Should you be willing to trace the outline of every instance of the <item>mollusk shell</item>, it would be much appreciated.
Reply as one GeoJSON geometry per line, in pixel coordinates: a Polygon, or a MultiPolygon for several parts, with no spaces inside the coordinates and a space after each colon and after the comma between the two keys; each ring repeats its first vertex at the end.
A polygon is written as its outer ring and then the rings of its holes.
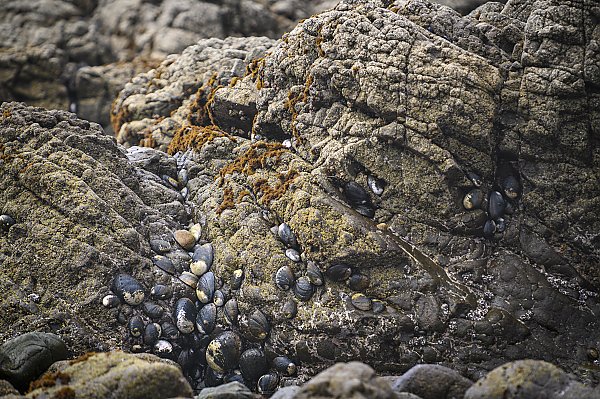
{"type": "Polygon", "coordinates": [[[171,260],[165,256],[161,255],[156,255],[152,257],[152,261],[156,267],[171,275],[173,275],[177,272],[175,266],[171,260]]]}
{"type": "Polygon", "coordinates": [[[216,326],[217,309],[214,303],[209,303],[202,307],[198,313],[196,320],[196,326],[199,332],[203,334],[211,334],[216,326]]]}
{"type": "Polygon", "coordinates": [[[198,281],[198,276],[193,273],[189,272],[184,272],[179,276],[179,280],[188,286],[196,290],[198,281]]]}
{"type": "Polygon", "coordinates": [[[348,283],[349,288],[355,291],[362,291],[369,287],[370,282],[369,278],[362,274],[358,273],[350,276],[348,283]]]}
{"type": "Polygon", "coordinates": [[[309,281],[308,277],[303,276],[298,279],[294,288],[294,293],[296,297],[302,301],[306,302],[311,298],[315,291],[314,287],[309,281]]]}
{"type": "Polygon", "coordinates": [[[231,325],[236,325],[238,324],[239,312],[237,301],[235,298],[231,298],[225,303],[224,308],[224,313],[226,321],[231,325]]]}
{"type": "Polygon", "coordinates": [[[496,223],[492,220],[487,220],[485,224],[484,223],[483,231],[484,237],[489,238],[493,237],[493,236],[496,231],[496,223]]]}
{"type": "Polygon", "coordinates": [[[112,308],[117,306],[121,303],[119,299],[116,295],[112,294],[107,294],[109,295],[104,296],[102,300],[103,307],[104,306],[108,308],[112,308]]]}
{"type": "Polygon", "coordinates": [[[291,376],[295,374],[297,370],[297,366],[293,361],[288,358],[284,356],[278,356],[273,359],[273,364],[276,370],[286,376],[291,376]]]}
{"type": "Polygon", "coordinates": [[[198,276],[202,276],[205,273],[211,268],[214,258],[214,249],[211,243],[207,243],[199,246],[196,246],[192,257],[192,262],[190,265],[190,270],[198,276]]]}
{"type": "Polygon", "coordinates": [[[257,384],[259,393],[266,395],[269,395],[273,393],[277,390],[279,383],[279,378],[277,374],[273,373],[269,373],[264,375],[260,377],[257,384]]]}
{"type": "Polygon", "coordinates": [[[143,286],[134,278],[127,274],[122,273],[115,276],[115,277],[112,283],[111,290],[122,300],[126,303],[133,306],[139,305],[144,299],[145,295],[143,286]]]}
{"type": "Polygon", "coordinates": [[[201,235],[202,229],[201,225],[199,223],[195,223],[197,224],[192,225],[189,230],[190,232],[194,237],[197,242],[199,240],[201,235]]]}
{"type": "Polygon", "coordinates": [[[225,301],[225,297],[222,291],[220,290],[216,290],[213,296],[213,303],[218,307],[220,307],[224,305],[225,301]]]}
{"type": "Polygon", "coordinates": [[[154,345],[153,350],[155,354],[160,355],[158,356],[172,353],[173,349],[172,345],[169,341],[160,339],[154,345]]]}
{"type": "Polygon", "coordinates": [[[161,318],[164,312],[164,310],[162,307],[155,303],[150,301],[147,301],[142,304],[142,309],[144,313],[145,314],[149,317],[154,320],[157,320],[161,318]]]}
{"type": "Polygon", "coordinates": [[[231,277],[231,289],[236,290],[240,289],[243,282],[244,276],[244,271],[241,269],[235,269],[231,277]]]}
{"type": "Polygon", "coordinates": [[[379,196],[383,194],[384,189],[384,185],[382,181],[374,176],[372,175],[368,175],[367,178],[367,183],[369,187],[373,193],[379,196]]]}
{"type": "Polygon", "coordinates": [[[179,337],[179,331],[175,325],[169,322],[163,322],[161,325],[161,332],[163,336],[169,339],[175,339],[179,337]]]}
{"type": "Polygon", "coordinates": [[[371,310],[372,306],[372,303],[370,299],[363,294],[361,293],[357,293],[353,295],[352,294],[351,301],[353,306],[360,310],[366,311],[371,310]]]}
{"type": "Polygon", "coordinates": [[[314,261],[308,261],[307,264],[307,268],[306,275],[309,279],[310,283],[316,286],[320,286],[324,284],[324,279],[321,271],[314,261]]]}
{"type": "Polygon", "coordinates": [[[288,246],[293,248],[297,248],[298,244],[297,239],[294,233],[291,229],[289,225],[285,223],[281,223],[278,228],[278,236],[281,241],[288,246]]]}
{"type": "Polygon", "coordinates": [[[371,301],[372,305],[372,309],[375,314],[380,313],[384,311],[385,309],[385,305],[382,301],[375,299],[374,299],[371,301]]]}
{"type": "Polygon", "coordinates": [[[278,269],[275,276],[275,282],[278,288],[285,290],[289,290],[293,286],[295,282],[295,278],[294,274],[292,270],[289,266],[285,265],[278,269]]]}
{"type": "Polygon", "coordinates": [[[472,182],[475,187],[479,187],[481,186],[483,182],[480,176],[473,172],[467,172],[467,176],[471,182],[472,182]]]}
{"type": "Polygon", "coordinates": [[[364,188],[354,181],[350,181],[344,185],[343,190],[344,195],[349,203],[354,206],[359,205],[367,205],[371,203],[370,197],[368,193],[364,188]]]}
{"type": "Polygon", "coordinates": [[[288,299],[282,306],[282,312],[285,318],[291,319],[294,318],[297,314],[297,306],[296,302],[292,299],[288,299]]]}
{"type": "Polygon", "coordinates": [[[0,215],[0,230],[7,231],[9,230],[11,226],[15,224],[17,222],[10,216],[5,214],[1,214],[3,215],[0,215]]]}
{"type": "Polygon", "coordinates": [[[463,205],[465,209],[470,210],[476,209],[480,207],[483,202],[484,198],[483,192],[479,189],[473,189],[466,194],[463,199],[463,205]]]}
{"type": "Polygon", "coordinates": [[[153,251],[159,254],[163,254],[170,251],[171,249],[171,244],[168,242],[164,240],[160,239],[151,239],[149,243],[150,243],[150,246],[153,251]]]}
{"type": "Polygon", "coordinates": [[[150,323],[144,328],[143,340],[146,345],[152,345],[159,339],[161,332],[160,326],[156,323],[150,323]]]}
{"type": "Polygon", "coordinates": [[[128,323],[128,328],[130,333],[133,337],[137,337],[141,336],[144,331],[145,327],[144,323],[141,317],[136,315],[136,316],[131,317],[128,323]]]}
{"type": "Polygon", "coordinates": [[[208,364],[211,369],[219,373],[223,373],[228,370],[234,369],[238,364],[241,353],[241,340],[238,335],[231,331],[227,331],[220,334],[208,344],[206,351],[206,359],[208,364]]]}
{"type": "Polygon", "coordinates": [[[521,192],[521,188],[519,183],[517,179],[513,176],[509,176],[504,179],[502,183],[502,187],[503,191],[507,198],[512,199],[512,200],[516,199],[520,196],[521,192]]]}
{"type": "Polygon", "coordinates": [[[198,281],[196,290],[196,294],[198,298],[202,303],[206,304],[212,301],[215,289],[215,275],[211,272],[207,272],[202,275],[198,281]]]}
{"type": "Polygon", "coordinates": [[[177,301],[175,309],[174,318],[176,321],[176,325],[179,331],[185,334],[191,333],[194,331],[197,314],[197,309],[193,302],[188,298],[182,298],[177,301]]]}
{"type": "Polygon", "coordinates": [[[264,340],[268,335],[270,331],[270,326],[269,322],[263,312],[257,309],[248,317],[247,324],[247,331],[251,337],[257,340],[264,340]]]}
{"type": "Polygon", "coordinates": [[[239,359],[239,363],[240,369],[244,378],[248,381],[257,381],[261,375],[265,374],[268,370],[267,360],[264,352],[260,349],[255,348],[251,348],[243,352],[239,359]]]}
{"type": "Polygon", "coordinates": [[[491,218],[495,220],[503,216],[506,205],[506,202],[500,193],[496,191],[492,191],[489,196],[489,214],[491,218]]]}
{"type": "Polygon", "coordinates": [[[300,254],[296,249],[292,248],[287,248],[289,249],[286,249],[285,253],[288,258],[294,262],[300,262],[301,258],[300,254]]]}
{"type": "Polygon", "coordinates": [[[348,265],[341,263],[338,264],[335,264],[328,268],[326,272],[327,277],[336,282],[346,281],[350,276],[353,270],[348,265]]]}

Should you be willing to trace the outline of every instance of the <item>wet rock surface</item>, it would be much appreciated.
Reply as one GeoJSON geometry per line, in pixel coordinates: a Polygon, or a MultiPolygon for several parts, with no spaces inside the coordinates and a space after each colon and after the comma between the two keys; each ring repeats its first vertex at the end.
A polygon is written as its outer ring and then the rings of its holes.
{"type": "Polygon", "coordinates": [[[434,365],[417,365],[397,379],[392,384],[392,389],[399,392],[405,392],[414,394],[423,399],[445,398],[449,399],[453,398],[460,399],[464,397],[465,393],[474,382],[462,376],[455,371],[442,366],[434,365]]]}
{"type": "MultiPolygon", "coordinates": [[[[62,112],[28,108],[18,103],[2,104],[0,211],[15,220],[0,231],[3,289],[1,339],[33,328],[57,332],[76,353],[117,348],[148,352],[177,361],[194,390],[244,378],[252,390],[267,393],[274,387],[301,383],[337,361],[362,360],[379,373],[400,375],[418,363],[441,363],[474,382],[502,363],[529,357],[551,361],[588,384],[598,384],[599,310],[598,227],[598,128],[596,59],[596,13],[580,4],[554,9],[545,1],[511,1],[505,6],[490,3],[463,17],[450,9],[417,0],[389,2],[345,1],[332,10],[307,19],[276,42],[266,38],[203,40],[150,72],[138,76],[121,92],[111,113],[123,148],[94,125],[62,112]],[[242,359],[248,349],[268,365],[261,376],[243,374],[242,359]],[[188,253],[173,236],[182,228],[194,236],[195,246],[188,253]],[[295,367],[278,367],[274,359],[285,356],[295,367]],[[135,147],[141,142],[172,155],[135,147]]],[[[362,374],[370,382],[373,370],[362,374]]]]}
{"type": "Polygon", "coordinates": [[[51,365],[55,362],[66,359],[68,355],[67,349],[64,343],[59,336],[49,333],[31,332],[19,336],[4,343],[0,347],[0,378],[5,379],[16,388],[23,389],[27,388],[30,382],[38,377],[51,365]]]}

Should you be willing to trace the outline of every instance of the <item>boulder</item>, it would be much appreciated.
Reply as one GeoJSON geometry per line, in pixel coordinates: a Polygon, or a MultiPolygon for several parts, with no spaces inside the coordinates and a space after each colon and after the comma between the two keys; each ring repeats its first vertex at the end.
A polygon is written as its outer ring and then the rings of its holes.
{"type": "Polygon", "coordinates": [[[125,398],[155,398],[192,397],[192,390],[177,364],[153,355],[137,355],[118,352],[88,354],[83,357],[58,365],[31,384],[30,390],[26,396],[30,398],[43,397],[59,399],[67,397],[76,398],[98,398],[102,397],[125,398]]]}
{"type": "Polygon", "coordinates": [[[0,378],[5,379],[17,388],[24,390],[29,386],[29,383],[38,377],[53,363],[67,358],[68,354],[66,347],[64,343],[59,336],[50,333],[32,332],[20,335],[3,343],[0,347],[0,378]]]}
{"type": "Polygon", "coordinates": [[[462,376],[454,370],[438,365],[427,364],[415,366],[394,381],[392,385],[392,389],[399,392],[406,392],[414,394],[424,399],[462,399],[466,391],[474,382],[462,376]]]}
{"type": "Polygon", "coordinates": [[[466,391],[464,399],[477,399],[481,398],[492,399],[513,399],[539,397],[551,399],[558,398],[600,398],[600,392],[585,386],[559,368],[547,362],[535,360],[521,360],[505,364],[493,370],[466,391]]]}

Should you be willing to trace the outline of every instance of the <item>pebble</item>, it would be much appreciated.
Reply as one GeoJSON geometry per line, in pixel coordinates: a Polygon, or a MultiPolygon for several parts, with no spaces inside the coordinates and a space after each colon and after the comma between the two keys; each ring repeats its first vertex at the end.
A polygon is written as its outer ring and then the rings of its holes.
{"type": "Polygon", "coordinates": [[[192,250],[196,243],[196,239],[194,235],[190,231],[186,230],[176,230],[173,235],[176,241],[181,247],[188,251],[192,250]]]}

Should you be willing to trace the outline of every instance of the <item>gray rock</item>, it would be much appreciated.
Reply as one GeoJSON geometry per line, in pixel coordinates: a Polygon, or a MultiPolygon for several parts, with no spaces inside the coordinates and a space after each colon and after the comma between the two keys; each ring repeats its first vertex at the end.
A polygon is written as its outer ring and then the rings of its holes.
{"type": "Polygon", "coordinates": [[[288,386],[280,388],[271,396],[271,399],[293,399],[298,392],[302,389],[298,386],[292,385],[294,386],[288,386]]]}
{"type": "Polygon", "coordinates": [[[19,393],[18,390],[9,382],[5,380],[0,380],[0,397],[3,397],[9,395],[17,395],[18,397],[19,393]]]}
{"type": "Polygon", "coordinates": [[[178,367],[174,362],[158,358],[157,356],[145,354],[141,355],[128,354],[121,352],[110,352],[87,355],[79,359],[63,363],[32,384],[32,389],[26,396],[31,398],[44,397],[56,399],[68,397],[88,399],[104,397],[125,398],[155,398],[192,397],[192,392],[191,388],[178,367]]]}
{"type": "Polygon", "coordinates": [[[414,366],[400,377],[397,378],[392,385],[392,389],[399,392],[406,392],[414,394],[424,399],[462,399],[466,391],[474,383],[453,370],[443,366],[427,364],[414,366]]]}
{"type": "Polygon", "coordinates": [[[60,337],[54,334],[38,332],[31,332],[16,337],[3,343],[0,347],[0,378],[4,378],[16,387],[22,390],[26,389],[31,381],[38,377],[53,363],[67,358],[68,354],[66,346],[60,337]]]}
{"type": "Polygon", "coordinates": [[[386,398],[395,399],[396,395],[386,383],[377,379],[374,370],[367,365],[357,362],[352,362],[348,363],[338,363],[317,375],[294,392],[290,392],[292,396],[285,396],[296,399],[315,398],[349,398],[354,397],[375,399],[386,398]]]}
{"type": "Polygon", "coordinates": [[[246,386],[238,382],[232,382],[230,383],[224,384],[217,387],[207,388],[202,389],[199,394],[194,396],[194,399],[250,399],[258,397],[252,393],[246,386]]]}
{"type": "Polygon", "coordinates": [[[570,398],[593,399],[600,398],[600,392],[585,386],[557,367],[547,362],[536,360],[521,360],[505,364],[493,370],[468,389],[464,397],[466,399],[522,399],[536,397],[541,397],[550,399],[561,398],[570,398]]]}

